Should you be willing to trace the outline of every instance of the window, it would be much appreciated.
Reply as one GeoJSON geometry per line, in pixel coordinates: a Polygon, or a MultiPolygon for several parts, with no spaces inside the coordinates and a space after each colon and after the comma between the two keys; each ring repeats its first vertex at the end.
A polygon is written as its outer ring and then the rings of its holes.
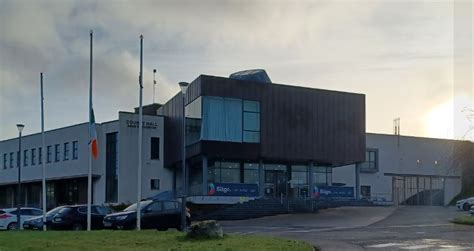
{"type": "Polygon", "coordinates": [[[78,141],[74,141],[72,142],[73,154],[72,159],[78,159],[78,141]]]}
{"type": "Polygon", "coordinates": [[[366,152],[366,161],[358,164],[359,167],[361,172],[377,172],[378,170],[378,149],[367,149],[366,152]]]}
{"type": "Polygon", "coordinates": [[[52,146],[47,146],[47,163],[51,163],[52,159],[51,161],[51,157],[52,151],[51,153],[52,149],[51,150],[52,146]]]}
{"type": "Polygon", "coordinates": [[[10,168],[13,168],[13,164],[14,154],[12,151],[10,154],[10,168]]]}
{"type": "Polygon", "coordinates": [[[157,212],[162,211],[163,207],[162,209],[162,202],[160,201],[156,201],[158,202],[155,202],[147,207],[147,211],[157,212]]]}
{"type": "Polygon", "coordinates": [[[260,103],[257,101],[252,101],[244,100],[243,103],[243,141],[245,142],[256,143],[260,142],[260,103]]]}
{"type": "Polygon", "coordinates": [[[186,115],[186,145],[189,145],[194,143],[200,140],[201,138],[201,132],[202,110],[202,99],[203,98],[199,97],[198,98],[191,102],[190,104],[186,105],[185,111],[186,115]]]}
{"type": "Polygon", "coordinates": [[[370,199],[371,195],[371,186],[364,186],[364,185],[360,187],[361,191],[361,194],[362,198],[366,199],[370,199]]]}
{"type": "Polygon", "coordinates": [[[35,165],[36,153],[36,149],[34,148],[32,149],[31,150],[31,165],[35,165]]]}
{"type": "Polygon", "coordinates": [[[258,184],[259,182],[259,170],[258,168],[259,164],[257,163],[244,163],[244,178],[243,182],[250,184],[248,183],[258,184]]]}
{"type": "Polygon", "coordinates": [[[164,200],[163,205],[164,210],[174,210],[178,208],[177,205],[177,203],[172,201],[165,201],[164,200]]]}
{"type": "Polygon", "coordinates": [[[42,147],[39,147],[38,150],[38,164],[42,164],[43,159],[41,158],[43,158],[42,151],[42,147]]]}
{"type": "Polygon", "coordinates": [[[106,133],[106,150],[105,154],[106,162],[106,202],[117,202],[118,198],[118,135],[117,131],[112,133],[106,133]]]}
{"type": "Polygon", "coordinates": [[[28,150],[24,150],[23,157],[23,166],[28,166],[28,150]]]}
{"type": "Polygon", "coordinates": [[[319,186],[323,186],[330,185],[332,182],[332,169],[331,167],[319,166],[315,166],[314,168],[313,166],[312,175],[314,184],[319,186]]]}
{"type": "Polygon", "coordinates": [[[67,143],[64,143],[64,153],[63,160],[69,160],[69,142],[65,142],[67,143]]]}
{"type": "Polygon", "coordinates": [[[59,156],[60,154],[60,148],[59,150],[60,145],[58,144],[56,144],[55,147],[55,162],[59,162],[60,158],[59,156]]]}
{"type": "Polygon", "coordinates": [[[151,179],[150,182],[150,189],[153,190],[159,190],[160,188],[160,179],[151,179]]]}
{"type": "Polygon", "coordinates": [[[160,156],[160,138],[156,137],[152,137],[151,139],[150,148],[150,155],[152,160],[159,160],[160,156]]]}
{"type": "Polygon", "coordinates": [[[3,155],[3,168],[6,169],[7,169],[7,155],[5,152],[3,155]]]}
{"type": "Polygon", "coordinates": [[[208,178],[210,182],[234,183],[240,183],[240,163],[234,162],[225,162],[215,161],[213,166],[208,167],[208,178]]]}

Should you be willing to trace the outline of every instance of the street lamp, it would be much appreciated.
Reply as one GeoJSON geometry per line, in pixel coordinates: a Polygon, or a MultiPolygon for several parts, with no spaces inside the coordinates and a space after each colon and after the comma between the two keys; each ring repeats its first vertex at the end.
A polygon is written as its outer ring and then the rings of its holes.
{"type": "Polygon", "coordinates": [[[187,193],[186,170],[186,140],[185,138],[186,134],[185,130],[186,130],[185,110],[186,98],[186,93],[189,83],[185,82],[179,82],[179,84],[181,91],[183,103],[182,108],[183,121],[182,122],[182,136],[183,140],[182,159],[182,171],[183,191],[181,203],[181,221],[182,231],[185,231],[186,227],[186,199],[187,193]]]}
{"type": "Polygon", "coordinates": [[[18,174],[17,193],[17,226],[17,230],[20,230],[21,228],[21,220],[20,222],[21,216],[20,212],[21,206],[20,207],[21,200],[20,196],[21,196],[21,149],[21,142],[22,132],[25,126],[22,124],[18,124],[16,125],[19,132],[19,141],[18,160],[17,162],[18,166],[18,174]]]}

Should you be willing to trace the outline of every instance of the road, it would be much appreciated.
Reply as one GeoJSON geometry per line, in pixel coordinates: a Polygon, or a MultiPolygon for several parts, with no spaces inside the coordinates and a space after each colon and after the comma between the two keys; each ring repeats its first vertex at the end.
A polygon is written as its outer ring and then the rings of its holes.
{"type": "Polygon", "coordinates": [[[294,239],[304,240],[320,248],[324,251],[329,250],[436,250],[474,250],[474,226],[465,226],[453,224],[449,221],[458,215],[467,213],[459,211],[452,207],[430,207],[426,206],[414,207],[346,207],[323,210],[316,214],[300,214],[275,216],[239,221],[227,221],[221,222],[225,232],[243,234],[257,234],[277,236],[294,239]]]}

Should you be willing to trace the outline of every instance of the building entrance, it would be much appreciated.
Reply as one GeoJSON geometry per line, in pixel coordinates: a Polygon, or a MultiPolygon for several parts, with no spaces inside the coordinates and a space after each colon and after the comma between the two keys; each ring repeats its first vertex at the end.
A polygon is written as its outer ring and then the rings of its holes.
{"type": "Polygon", "coordinates": [[[286,197],[288,190],[288,184],[287,167],[284,165],[265,165],[265,195],[269,197],[278,197],[282,196],[286,197]]]}

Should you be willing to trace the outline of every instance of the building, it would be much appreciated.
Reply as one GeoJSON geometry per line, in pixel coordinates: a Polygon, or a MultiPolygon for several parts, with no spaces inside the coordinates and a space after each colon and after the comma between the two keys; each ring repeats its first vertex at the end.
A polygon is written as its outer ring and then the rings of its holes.
{"type": "Polygon", "coordinates": [[[377,202],[399,205],[447,205],[461,190],[461,176],[462,170],[468,163],[464,162],[467,154],[471,154],[470,149],[472,142],[452,140],[393,135],[366,133],[366,162],[358,164],[335,168],[332,177],[334,185],[353,187],[359,187],[360,197],[377,202]]]}
{"type": "MultiPolygon", "coordinates": [[[[201,75],[189,85],[184,103],[186,112],[186,155],[188,167],[189,194],[210,200],[209,195],[216,197],[229,195],[259,197],[265,196],[274,197],[308,197],[314,184],[331,185],[331,174],[334,167],[357,163],[364,160],[365,152],[365,95],[308,88],[245,80],[201,75]]],[[[183,97],[179,94],[162,106],[157,112],[165,118],[165,167],[175,172],[173,190],[182,191],[181,173],[183,97]]]]}
{"type": "MultiPolygon", "coordinates": [[[[331,185],[331,176],[333,167],[363,162],[365,147],[365,95],[283,85],[270,83],[268,76],[263,76],[263,82],[246,79],[246,74],[238,74],[231,78],[201,75],[189,85],[186,103],[186,129],[189,194],[211,198],[252,197],[271,196],[309,197],[313,184],[331,185]]],[[[22,140],[21,168],[23,189],[21,200],[24,205],[41,206],[41,155],[46,154],[47,201],[48,207],[64,204],[86,203],[87,197],[88,151],[88,123],[46,131],[46,149],[41,149],[41,134],[26,135],[22,140]]],[[[128,203],[136,201],[138,125],[138,114],[134,113],[119,112],[118,120],[97,124],[99,148],[99,159],[93,162],[93,202],[97,204],[108,203],[128,203]]],[[[142,198],[150,197],[164,191],[173,190],[177,196],[182,190],[181,167],[183,98],[179,93],[163,106],[153,105],[145,107],[144,115],[142,198]]],[[[0,155],[4,163],[0,171],[0,206],[14,206],[18,167],[17,155],[18,139],[0,141],[0,155]]]]}
{"type": "MultiPolygon", "coordinates": [[[[22,190],[21,199],[23,205],[41,207],[42,154],[46,154],[47,203],[49,208],[65,204],[78,204],[87,202],[88,151],[88,122],[76,125],[70,126],[45,132],[46,149],[42,149],[41,133],[22,136],[21,171],[22,190]]],[[[129,203],[136,201],[138,156],[137,152],[138,142],[138,114],[119,111],[118,120],[97,124],[97,132],[99,147],[99,154],[98,159],[93,161],[92,173],[93,183],[93,203],[97,204],[122,202],[129,203]]],[[[171,173],[163,170],[163,157],[164,117],[145,115],[143,119],[143,161],[142,192],[144,197],[152,196],[159,192],[171,187],[171,173]]],[[[0,207],[11,207],[15,205],[18,174],[18,138],[0,141],[0,156],[2,160],[0,168],[0,207]]]]}

